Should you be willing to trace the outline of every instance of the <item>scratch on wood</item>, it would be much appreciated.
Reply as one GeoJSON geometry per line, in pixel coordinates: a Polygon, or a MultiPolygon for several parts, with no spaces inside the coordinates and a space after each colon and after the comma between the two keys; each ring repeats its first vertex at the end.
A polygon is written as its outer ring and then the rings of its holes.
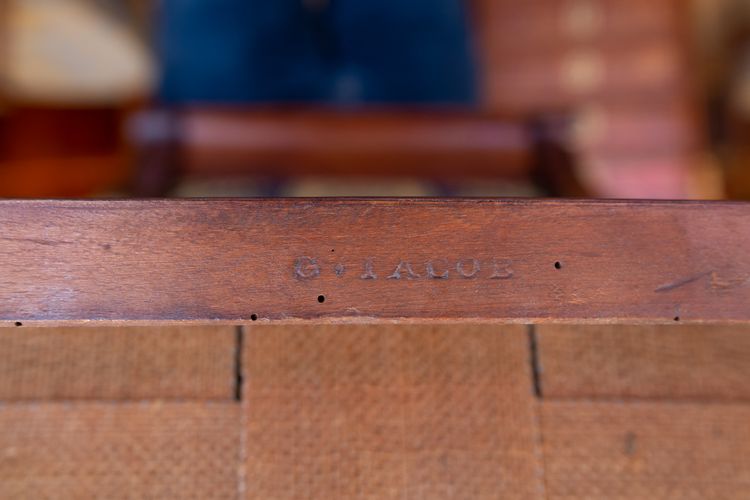
{"type": "Polygon", "coordinates": [[[699,280],[712,274],[714,271],[708,271],[697,275],[685,278],[672,282],[662,285],[656,288],[654,292],[662,293],[674,290],[695,282],[699,281],[699,280]]]}

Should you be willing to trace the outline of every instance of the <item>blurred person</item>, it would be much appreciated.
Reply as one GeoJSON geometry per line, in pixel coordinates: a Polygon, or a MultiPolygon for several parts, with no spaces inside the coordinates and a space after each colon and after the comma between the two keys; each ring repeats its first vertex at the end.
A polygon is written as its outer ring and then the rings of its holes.
{"type": "Polygon", "coordinates": [[[168,103],[197,102],[249,103],[253,102],[380,103],[402,103],[472,104],[476,100],[475,65],[465,8],[460,0],[163,0],[159,25],[158,42],[163,69],[160,97],[168,103]]]}

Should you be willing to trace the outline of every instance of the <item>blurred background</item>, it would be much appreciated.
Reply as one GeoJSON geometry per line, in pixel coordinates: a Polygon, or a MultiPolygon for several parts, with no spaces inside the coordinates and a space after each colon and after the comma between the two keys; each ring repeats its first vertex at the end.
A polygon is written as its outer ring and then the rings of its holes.
{"type": "Polygon", "coordinates": [[[750,1],[741,0],[273,0],[0,0],[0,197],[423,195],[536,195],[635,198],[750,199],[750,1]]]}

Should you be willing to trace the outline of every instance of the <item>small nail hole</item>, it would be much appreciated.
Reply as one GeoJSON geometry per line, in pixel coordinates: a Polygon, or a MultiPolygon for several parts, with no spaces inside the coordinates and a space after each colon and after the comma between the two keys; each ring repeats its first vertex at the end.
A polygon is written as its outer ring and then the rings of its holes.
{"type": "Polygon", "coordinates": [[[680,320],[680,318],[681,317],[678,316],[674,317],[674,321],[677,322],[681,321],[680,320]]]}
{"type": "Polygon", "coordinates": [[[257,321],[258,317],[257,314],[251,314],[250,318],[252,322],[253,321],[257,321]]]}
{"type": "Polygon", "coordinates": [[[559,270],[562,269],[562,263],[558,261],[556,263],[555,261],[554,267],[559,270]]]}
{"type": "Polygon", "coordinates": [[[326,300],[326,297],[323,295],[319,295],[317,299],[319,303],[323,304],[326,300]]]}
{"type": "Polygon", "coordinates": [[[19,327],[23,326],[22,322],[15,322],[15,326],[18,327],[19,327]]]}

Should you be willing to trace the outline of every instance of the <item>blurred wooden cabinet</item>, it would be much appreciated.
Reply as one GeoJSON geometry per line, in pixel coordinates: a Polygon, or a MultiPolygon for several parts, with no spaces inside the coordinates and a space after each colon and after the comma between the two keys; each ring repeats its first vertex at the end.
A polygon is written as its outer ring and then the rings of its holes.
{"type": "Polygon", "coordinates": [[[576,116],[572,140],[582,166],[597,194],[608,196],[689,197],[689,170],[703,149],[691,58],[689,9],[681,0],[530,0],[523,2],[508,0],[476,0],[479,38],[485,70],[484,88],[487,105],[494,109],[523,111],[543,109],[567,110],[576,116]]]}

